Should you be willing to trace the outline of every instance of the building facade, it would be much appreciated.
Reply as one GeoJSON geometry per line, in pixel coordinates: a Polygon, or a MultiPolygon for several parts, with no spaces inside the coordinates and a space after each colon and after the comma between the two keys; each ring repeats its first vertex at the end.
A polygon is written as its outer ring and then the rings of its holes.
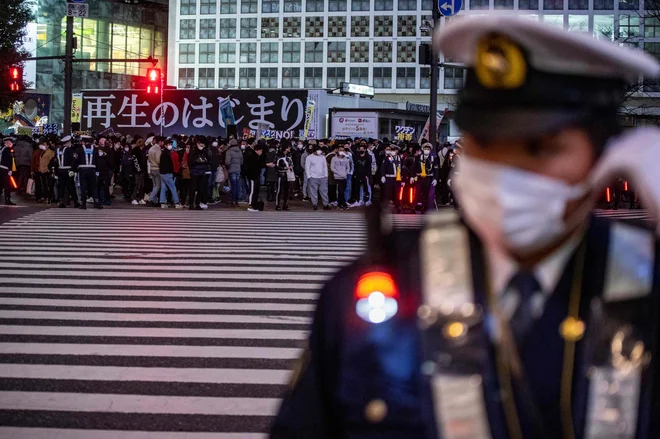
{"type": "MultiPolygon", "coordinates": [[[[137,4],[131,4],[109,0],[87,0],[89,7],[89,17],[74,19],[74,34],[77,40],[77,47],[74,54],[76,59],[132,59],[153,57],[159,60],[158,66],[165,71],[165,62],[168,18],[167,11],[167,1],[143,1],[137,4]]],[[[85,89],[115,89],[132,88],[151,65],[121,62],[104,63],[94,62],[74,63],[73,88],[75,92],[85,89]]],[[[53,0],[38,0],[35,4],[36,26],[30,26],[36,43],[30,54],[35,57],[60,56],[65,54],[66,2],[53,0]]],[[[63,123],[64,93],[63,61],[58,59],[27,61],[34,64],[33,91],[51,95],[50,122],[63,123]]]]}
{"type": "MultiPolygon", "coordinates": [[[[182,88],[338,88],[341,81],[375,86],[378,99],[396,101],[427,102],[430,86],[430,67],[418,65],[418,46],[431,40],[429,32],[423,29],[431,24],[432,0],[170,0],[169,60],[168,84],[182,88]]],[[[592,33],[596,38],[617,39],[660,57],[660,22],[655,18],[645,18],[643,0],[466,0],[463,11],[455,19],[465,16],[485,14],[489,10],[514,10],[530,19],[543,21],[572,30],[592,33]]],[[[440,69],[439,86],[440,101],[450,106],[455,93],[463,84],[465,72],[461,67],[444,67],[440,69]]],[[[660,88],[651,84],[645,86],[645,92],[659,92],[660,88]]],[[[440,25],[445,26],[449,19],[442,17],[440,25]]],[[[451,64],[452,59],[440,59],[451,64]]]]}

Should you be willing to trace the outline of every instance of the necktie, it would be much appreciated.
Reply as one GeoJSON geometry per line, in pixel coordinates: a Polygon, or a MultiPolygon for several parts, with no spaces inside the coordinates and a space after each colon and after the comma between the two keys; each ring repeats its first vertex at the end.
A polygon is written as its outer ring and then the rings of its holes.
{"type": "Polygon", "coordinates": [[[541,289],[539,284],[536,278],[532,272],[524,271],[520,271],[512,277],[509,283],[509,288],[518,294],[519,301],[514,313],[510,320],[510,325],[517,347],[522,347],[526,337],[534,322],[534,314],[532,308],[532,299],[541,289]]]}

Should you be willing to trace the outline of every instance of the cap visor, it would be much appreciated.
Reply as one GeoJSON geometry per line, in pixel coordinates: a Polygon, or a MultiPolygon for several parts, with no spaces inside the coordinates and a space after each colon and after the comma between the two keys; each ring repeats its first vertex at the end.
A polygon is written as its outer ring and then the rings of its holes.
{"type": "Polygon", "coordinates": [[[545,135],[579,122],[585,115],[583,111],[577,110],[555,109],[503,109],[499,110],[479,108],[464,108],[457,109],[456,116],[456,121],[461,131],[478,137],[493,138],[531,138],[545,135]]]}

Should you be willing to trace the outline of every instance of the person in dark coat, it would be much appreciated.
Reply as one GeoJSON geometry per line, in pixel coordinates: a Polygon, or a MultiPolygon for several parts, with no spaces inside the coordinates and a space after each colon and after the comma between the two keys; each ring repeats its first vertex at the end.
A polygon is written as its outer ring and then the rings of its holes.
{"type": "Polygon", "coordinates": [[[189,209],[204,210],[208,208],[208,180],[211,173],[210,163],[211,157],[211,153],[206,144],[206,139],[198,136],[195,140],[195,147],[191,149],[189,156],[189,162],[191,177],[191,185],[189,205],[189,209]]]}
{"type": "Polygon", "coordinates": [[[260,183],[261,170],[265,167],[265,162],[262,158],[264,147],[262,144],[258,144],[253,147],[249,146],[245,151],[244,156],[244,163],[245,175],[248,181],[248,194],[249,206],[247,210],[253,212],[259,211],[261,206],[259,201],[260,183]]]}

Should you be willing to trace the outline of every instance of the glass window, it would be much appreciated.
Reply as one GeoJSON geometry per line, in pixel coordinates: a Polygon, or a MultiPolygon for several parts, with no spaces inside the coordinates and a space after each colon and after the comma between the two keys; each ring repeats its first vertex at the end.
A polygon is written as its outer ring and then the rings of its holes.
{"type": "Polygon", "coordinates": [[[219,51],[218,62],[221,63],[236,63],[236,43],[220,43],[219,47],[219,51]]]}
{"type": "Polygon", "coordinates": [[[401,11],[412,11],[417,10],[417,0],[398,0],[398,10],[401,11]]]}
{"type": "Polygon", "coordinates": [[[216,19],[200,19],[200,24],[199,39],[216,39],[216,19]]]}
{"type": "Polygon", "coordinates": [[[284,17],[283,22],[283,37],[288,38],[299,38],[301,35],[301,17],[284,17]]]}
{"type": "Polygon", "coordinates": [[[434,1],[432,0],[422,0],[422,10],[432,11],[434,1]]]}
{"type": "Polygon", "coordinates": [[[261,17],[261,38],[279,38],[279,19],[272,17],[261,17]]]}
{"type": "Polygon", "coordinates": [[[598,39],[605,39],[613,41],[614,39],[614,17],[611,15],[594,15],[593,18],[594,27],[593,32],[594,36],[598,39]]]}
{"type": "Polygon", "coordinates": [[[220,0],[220,13],[223,14],[236,14],[237,12],[237,0],[220,0]]]}
{"type": "Polygon", "coordinates": [[[397,74],[396,83],[396,89],[415,89],[416,73],[416,69],[413,67],[400,67],[396,69],[397,74]]]}
{"type": "Polygon", "coordinates": [[[241,18],[240,27],[241,25],[240,34],[240,38],[257,38],[257,18],[255,17],[253,18],[241,18]]]}
{"type": "Polygon", "coordinates": [[[374,3],[374,7],[375,11],[392,11],[393,9],[393,0],[375,0],[374,3]]]}
{"type": "Polygon", "coordinates": [[[563,0],[543,0],[543,9],[546,10],[563,10],[563,0]]]}
{"type": "MultiPolygon", "coordinates": [[[[180,19],[180,39],[195,39],[196,21],[195,19],[180,19]]],[[[114,33],[114,24],[113,26],[113,35],[114,33]]],[[[114,41],[114,35],[113,38],[114,41]]]]}
{"type": "Polygon", "coordinates": [[[648,38],[653,38],[660,37],[660,21],[658,18],[646,17],[644,20],[644,36],[648,38]]]}
{"type": "Polygon", "coordinates": [[[355,84],[364,85],[369,85],[369,67],[350,67],[350,82],[355,84]]]}
{"type": "Polygon", "coordinates": [[[470,10],[476,10],[489,9],[489,0],[470,0],[470,10]]]}
{"type": "Polygon", "coordinates": [[[283,42],[283,48],[282,61],[285,63],[299,63],[301,60],[300,54],[301,46],[300,42],[283,42]]]}
{"type": "MultiPolygon", "coordinates": [[[[431,72],[430,67],[420,67],[420,89],[425,89],[430,90],[430,80],[431,72]]],[[[438,89],[440,84],[438,82],[438,89]]]]}
{"type": "Polygon", "coordinates": [[[323,62],[323,42],[305,42],[305,62],[319,62],[317,63],[323,62]]]}
{"type": "Polygon", "coordinates": [[[443,69],[444,71],[444,89],[462,89],[464,82],[464,76],[465,68],[451,68],[447,67],[443,69]]]}
{"type": "Polygon", "coordinates": [[[331,12],[335,12],[346,11],[347,9],[347,0],[328,0],[328,11],[331,12]]]}
{"type": "Polygon", "coordinates": [[[220,39],[232,39],[236,38],[236,19],[232,18],[221,18],[219,22],[220,32],[220,39]]]}
{"type": "Polygon", "coordinates": [[[380,37],[393,36],[393,16],[375,16],[374,19],[374,33],[376,37],[380,37]]]}
{"type": "Polygon", "coordinates": [[[301,0],[284,0],[284,12],[287,13],[302,12],[302,7],[301,0]]]}
{"type": "Polygon", "coordinates": [[[203,15],[208,15],[215,14],[217,6],[216,7],[217,0],[200,0],[200,14],[203,15]]]}
{"type": "Polygon", "coordinates": [[[235,88],[235,68],[218,68],[218,88],[235,88]]]}
{"type": "MultiPolygon", "coordinates": [[[[656,42],[644,42],[644,50],[651,55],[660,60],[660,43],[656,42]]],[[[656,80],[649,79],[645,79],[644,84],[643,90],[646,92],[660,92],[660,81],[656,80]]]]}
{"type": "Polygon", "coordinates": [[[240,54],[239,63],[256,63],[256,43],[240,43],[240,54]]]}
{"type": "Polygon", "coordinates": [[[181,0],[180,9],[180,15],[196,15],[196,0],[181,0]]]}
{"type": "Polygon", "coordinates": [[[568,20],[568,31],[589,32],[589,19],[588,15],[569,15],[568,20]]]}
{"type": "Polygon", "coordinates": [[[383,88],[388,89],[392,88],[392,67],[375,67],[373,70],[373,87],[378,88],[383,88]]]}
{"type": "Polygon", "coordinates": [[[327,88],[339,88],[341,82],[345,82],[346,71],[345,67],[330,67],[326,69],[327,79],[327,88]]]}
{"type": "Polygon", "coordinates": [[[639,10],[639,0],[619,0],[619,10],[639,10]]]}
{"type": "Polygon", "coordinates": [[[275,66],[275,68],[260,68],[260,88],[278,88],[278,70],[275,66]]]}
{"type": "Polygon", "coordinates": [[[195,43],[184,43],[179,45],[179,63],[184,64],[191,64],[195,63],[195,43]]]}
{"type": "Polygon", "coordinates": [[[639,28],[640,26],[640,20],[639,16],[635,15],[619,15],[618,30],[618,38],[626,38],[635,37],[639,36],[640,32],[639,28]]]}
{"type": "Polygon", "coordinates": [[[397,41],[397,62],[416,62],[416,42],[407,42],[397,41]]]}
{"type": "Polygon", "coordinates": [[[300,67],[282,67],[282,88],[300,88],[300,67]]]}
{"type": "Polygon", "coordinates": [[[199,43],[199,64],[211,64],[215,63],[215,43],[199,43]]]}
{"type": "Polygon", "coordinates": [[[333,38],[336,37],[346,37],[347,33],[347,22],[345,16],[332,16],[328,18],[328,36],[333,38]]]}
{"type": "Polygon", "coordinates": [[[239,75],[240,78],[239,83],[240,88],[256,88],[256,68],[239,68],[239,75]]]}
{"type": "Polygon", "coordinates": [[[369,53],[369,41],[352,41],[350,44],[350,58],[351,62],[369,62],[370,58],[369,53]]]}
{"type": "Polygon", "coordinates": [[[314,16],[311,17],[307,16],[305,20],[305,36],[311,38],[322,38],[324,35],[324,17],[320,17],[314,16]]]}
{"type": "Polygon", "coordinates": [[[519,0],[519,10],[538,10],[539,4],[539,0],[519,0]]]}
{"type": "Polygon", "coordinates": [[[351,19],[351,37],[369,37],[370,33],[370,17],[366,16],[353,16],[351,19]]]}
{"type": "Polygon", "coordinates": [[[593,7],[594,10],[613,10],[614,8],[614,0],[594,0],[593,7]]]}
{"type": "Polygon", "coordinates": [[[320,67],[305,67],[304,72],[304,88],[322,88],[322,81],[323,69],[320,67]]]}
{"type": "Polygon", "coordinates": [[[513,0],[494,0],[494,8],[500,10],[502,10],[513,9],[513,0]]]}
{"type": "Polygon", "coordinates": [[[241,0],[241,13],[257,13],[258,11],[258,0],[241,0]]]}
{"type": "Polygon", "coordinates": [[[193,88],[195,84],[194,85],[195,68],[179,68],[178,88],[193,88]]]}
{"type": "Polygon", "coordinates": [[[279,13],[280,5],[280,0],[262,0],[262,13],[279,13]]]}
{"type": "Polygon", "coordinates": [[[375,41],[374,44],[374,53],[373,57],[375,63],[384,62],[392,62],[392,41],[375,41]]]}
{"type": "Polygon", "coordinates": [[[351,10],[354,11],[369,11],[370,9],[370,0],[351,0],[351,10]]]}
{"type": "Polygon", "coordinates": [[[307,0],[306,3],[306,11],[309,12],[323,12],[324,10],[325,4],[325,0],[307,0]]]}
{"type": "Polygon", "coordinates": [[[199,68],[198,79],[198,88],[215,88],[215,68],[199,68]]]}
{"type": "Polygon", "coordinates": [[[568,9],[571,10],[588,10],[589,8],[589,0],[568,0],[568,9]]]}
{"type": "Polygon", "coordinates": [[[327,46],[327,63],[338,63],[346,61],[346,42],[328,42],[327,46]]]}
{"type": "Polygon", "coordinates": [[[400,15],[397,20],[398,28],[398,37],[415,37],[417,30],[417,17],[413,15],[400,15]]]}
{"type": "Polygon", "coordinates": [[[564,19],[563,15],[544,15],[543,17],[543,21],[551,25],[564,28],[563,27],[564,19]]]}
{"type": "Polygon", "coordinates": [[[279,58],[279,44],[276,42],[269,43],[265,42],[261,42],[261,54],[260,58],[262,63],[277,63],[279,58]]]}

